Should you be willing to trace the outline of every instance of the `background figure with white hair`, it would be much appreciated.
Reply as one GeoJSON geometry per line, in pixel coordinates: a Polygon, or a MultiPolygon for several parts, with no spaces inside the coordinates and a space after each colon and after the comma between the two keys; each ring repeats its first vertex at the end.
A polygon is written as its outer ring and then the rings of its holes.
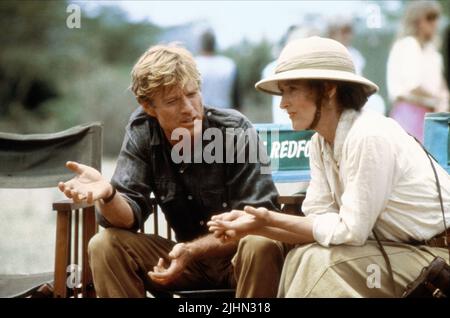
{"type": "Polygon", "coordinates": [[[345,16],[335,16],[329,19],[327,30],[327,37],[331,38],[339,42],[345,46],[348,50],[351,56],[354,63],[356,74],[361,75],[363,74],[363,70],[365,66],[366,61],[362,54],[357,49],[352,46],[353,34],[353,22],[351,17],[345,16]]]}
{"type": "Polygon", "coordinates": [[[433,41],[438,30],[438,20],[441,10],[439,3],[432,1],[413,1],[408,4],[398,38],[391,49],[387,65],[387,85],[389,96],[393,106],[390,116],[396,120],[406,131],[423,142],[424,115],[428,112],[441,112],[448,111],[449,103],[448,89],[443,74],[443,60],[433,41]]]}
{"type": "MultiPolygon", "coordinates": [[[[336,15],[329,19],[327,27],[327,37],[328,37],[337,41],[344,45],[348,50],[353,60],[356,74],[360,75],[364,75],[364,68],[366,64],[366,60],[359,50],[352,46],[352,41],[354,36],[353,19],[349,16],[336,15]]],[[[385,103],[382,97],[377,92],[369,97],[368,101],[364,106],[363,110],[369,109],[385,115],[386,111],[385,103]]]]}
{"type": "Polygon", "coordinates": [[[239,110],[241,105],[238,81],[238,71],[235,62],[231,59],[225,56],[216,54],[216,39],[214,34],[211,30],[207,30],[201,34],[200,43],[201,47],[200,54],[196,58],[196,63],[202,77],[201,89],[203,97],[203,101],[205,105],[213,105],[218,108],[234,108],[239,110]]]}
{"type": "MultiPolygon", "coordinates": [[[[274,48],[273,56],[278,56],[281,49],[288,43],[293,40],[303,38],[314,35],[319,35],[320,31],[313,28],[310,28],[298,25],[291,25],[286,32],[286,33],[282,38],[278,46],[274,48]]],[[[291,125],[291,121],[288,115],[284,110],[280,108],[281,97],[274,95],[272,98],[272,122],[278,124],[282,124],[291,125]]],[[[262,72],[262,78],[266,78],[273,74],[275,70],[276,64],[276,60],[274,60],[265,67],[262,72]]]]}

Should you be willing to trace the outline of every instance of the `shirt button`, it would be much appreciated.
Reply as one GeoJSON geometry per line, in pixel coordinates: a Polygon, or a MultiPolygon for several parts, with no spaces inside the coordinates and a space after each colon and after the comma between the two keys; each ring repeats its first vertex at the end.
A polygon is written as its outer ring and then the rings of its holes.
{"type": "Polygon", "coordinates": [[[223,202],[222,205],[225,209],[228,205],[226,202],[223,202]]]}
{"type": "Polygon", "coordinates": [[[161,196],[160,199],[163,200],[165,199],[165,196],[161,196]]]}
{"type": "Polygon", "coordinates": [[[188,200],[192,200],[194,198],[190,195],[188,195],[187,198],[188,200]]]}
{"type": "Polygon", "coordinates": [[[183,169],[180,169],[179,172],[180,173],[182,174],[184,171],[183,169]]]}
{"type": "Polygon", "coordinates": [[[202,227],[205,223],[203,220],[199,222],[202,227]]]}

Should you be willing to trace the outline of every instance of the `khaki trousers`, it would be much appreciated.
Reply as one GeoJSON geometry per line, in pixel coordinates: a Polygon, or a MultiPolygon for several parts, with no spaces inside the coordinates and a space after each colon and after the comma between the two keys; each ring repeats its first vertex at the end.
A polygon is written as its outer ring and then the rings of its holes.
{"type": "Polygon", "coordinates": [[[439,248],[432,248],[425,246],[414,246],[402,243],[382,242],[389,257],[394,274],[396,294],[394,294],[392,283],[385,260],[380,251],[375,241],[368,241],[365,245],[360,247],[343,245],[326,248],[316,243],[299,246],[291,250],[287,256],[283,269],[278,293],[278,297],[399,297],[409,283],[416,279],[419,275],[421,270],[431,262],[436,255],[448,260],[449,255],[447,249],[439,248]]]}
{"type": "Polygon", "coordinates": [[[95,289],[99,297],[145,297],[147,291],[153,293],[166,290],[205,289],[236,288],[236,297],[275,297],[284,259],[287,251],[281,243],[257,236],[249,236],[241,240],[234,258],[228,257],[195,260],[190,263],[184,273],[173,283],[169,286],[161,286],[151,281],[147,274],[157,263],[160,257],[167,259],[167,255],[176,243],[158,236],[137,233],[115,228],[108,228],[96,234],[89,243],[88,250],[89,261],[93,276],[95,289]]]}

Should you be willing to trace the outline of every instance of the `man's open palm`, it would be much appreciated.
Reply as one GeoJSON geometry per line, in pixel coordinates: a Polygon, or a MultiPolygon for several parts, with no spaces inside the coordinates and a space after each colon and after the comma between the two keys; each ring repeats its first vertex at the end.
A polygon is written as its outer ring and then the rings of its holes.
{"type": "Polygon", "coordinates": [[[92,204],[95,201],[102,198],[107,197],[111,187],[109,183],[102,176],[99,171],[91,167],[70,161],[66,163],[66,167],[76,174],[76,176],[67,182],[59,182],[58,187],[68,198],[72,198],[76,203],[86,200],[88,204],[92,204]]]}

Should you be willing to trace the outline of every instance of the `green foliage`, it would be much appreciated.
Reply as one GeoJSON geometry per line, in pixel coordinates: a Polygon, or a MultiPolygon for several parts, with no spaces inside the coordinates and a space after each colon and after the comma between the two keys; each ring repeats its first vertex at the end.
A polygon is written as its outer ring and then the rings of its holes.
{"type": "MultiPolygon", "coordinates": [[[[105,131],[117,131],[117,127],[123,130],[132,109],[136,107],[136,102],[127,91],[130,79],[129,73],[131,66],[142,52],[154,42],[161,29],[149,23],[130,23],[123,11],[111,6],[101,7],[95,16],[88,16],[85,12],[81,11],[81,28],[69,29],[66,24],[68,3],[64,1],[1,1],[0,6],[0,40],[2,44],[0,52],[0,131],[27,133],[48,132],[64,129],[81,123],[98,120],[105,123],[105,131]],[[49,89],[49,93],[38,106],[26,104],[36,85],[49,89]]],[[[105,154],[113,155],[117,153],[122,141],[122,134],[104,134],[105,154]]]]}
{"type": "Polygon", "coordinates": [[[78,123],[82,123],[96,121],[101,121],[104,125],[104,131],[103,138],[105,154],[115,156],[119,151],[122,142],[126,124],[131,113],[138,105],[132,93],[128,90],[129,80],[129,72],[128,67],[118,67],[105,65],[94,72],[90,72],[75,80],[67,89],[67,93],[61,98],[50,101],[43,106],[47,113],[53,115],[47,120],[54,123],[59,127],[68,127],[78,123]]]}
{"type": "Polygon", "coordinates": [[[386,103],[387,108],[389,108],[386,80],[386,69],[389,52],[395,38],[395,30],[391,29],[382,29],[378,30],[366,31],[364,34],[359,34],[354,38],[353,45],[359,50],[366,60],[366,64],[364,70],[364,76],[376,83],[380,89],[379,93],[383,98],[386,103]]]}
{"type": "MultiPolygon", "coordinates": [[[[125,12],[115,6],[99,6],[94,16],[81,11],[81,29],[69,29],[66,25],[68,1],[20,1],[2,0],[0,4],[0,60],[0,131],[31,133],[61,130],[80,123],[98,120],[105,123],[105,154],[115,155],[120,147],[123,133],[129,114],[138,105],[128,89],[130,78],[129,73],[136,60],[149,46],[153,45],[164,30],[148,22],[129,22],[125,12]],[[48,93],[37,106],[27,104],[27,100],[36,85],[48,93]]],[[[260,80],[263,68],[274,59],[271,55],[272,43],[264,39],[257,42],[244,40],[222,52],[237,63],[239,74],[239,84],[242,100],[242,111],[254,122],[271,122],[271,96],[254,90],[254,84],[260,80]]],[[[353,44],[367,60],[365,75],[380,86],[380,93],[387,102],[386,81],[385,75],[387,57],[404,10],[388,11],[387,2],[379,1],[380,8],[387,19],[387,26],[378,30],[369,30],[363,27],[357,28],[353,44]]],[[[448,19],[450,8],[450,1],[441,0],[444,16],[448,19]]]]}

